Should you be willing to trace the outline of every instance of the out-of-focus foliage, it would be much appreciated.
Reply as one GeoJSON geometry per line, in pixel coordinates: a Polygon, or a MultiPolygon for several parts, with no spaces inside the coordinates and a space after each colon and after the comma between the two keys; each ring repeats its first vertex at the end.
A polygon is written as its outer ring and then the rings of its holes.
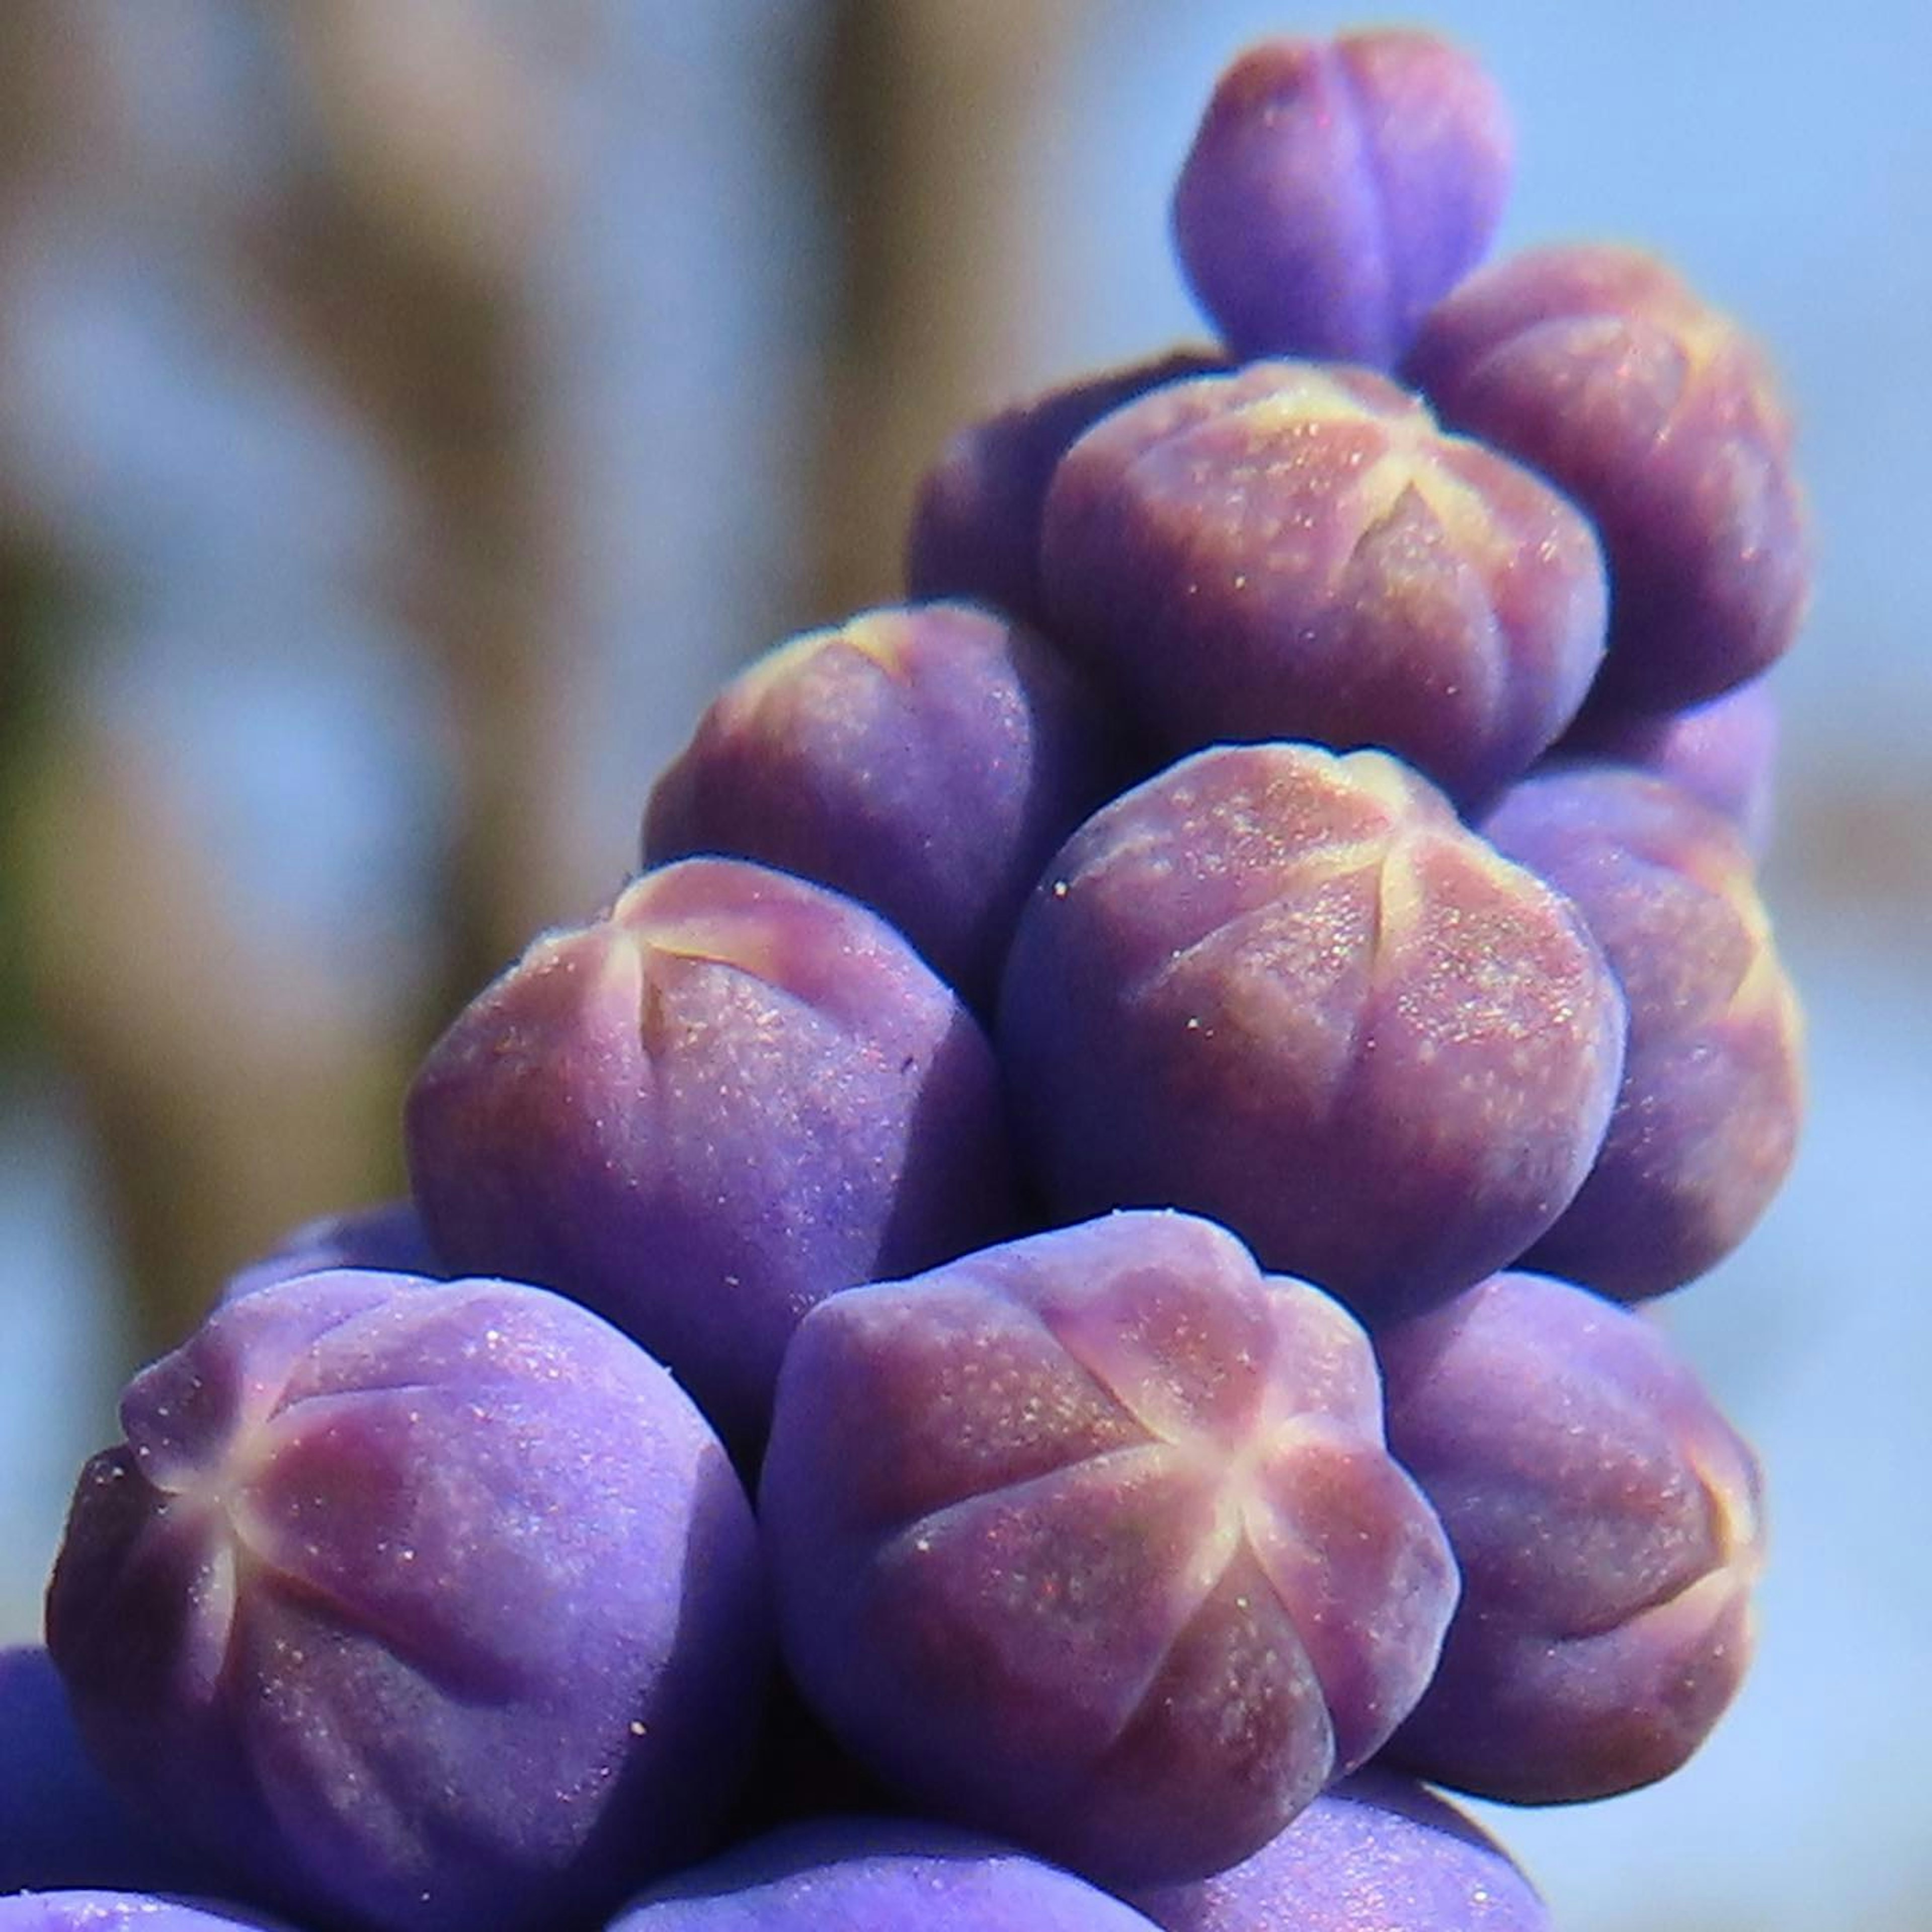
{"type": "Polygon", "coordinates": [[[16,830],[34,783],[35,760],[46,744],[64,652],[74,632],[63,578],[51,558],[37,546],[0,530],[0,1070],[31,1049],[36,1039],[26,947],[26,925],[31,910],[16,830]]]}
{"type": "Polygon", "coordinates": [[[542,924],[585,913],[622,879],[643,789],[724,666],[776,629],[784,472],[774,466],[791,362],[812,350],[743,351],[760,329],[758,285],[724,273],[694,308],[686,285],[707,249],[784,262],[783,198],[766,206],[760,146],[810,128],[796,106],[748,131],[744,86],[794,76],[812,49],[801,14],[730,8],[678,22],[638,0],[567,0],[539,10],[448,0],[394,8],[376,0],[181,0],[160,14],[95,0],[19,0],[0,23],[0,627],[4,644],[4,1040],[38,1043],[83,1110],[147,1351],[176,1339],[228,1271],[297,1220],[398,1186],[399,1094],[427,1040],[542,924]],[[734,119],[742,150],[707,180],[677,176],[684,142],[728,152],[734,119]],[[734,468],[766,482],[725,515],[734,468]]]}

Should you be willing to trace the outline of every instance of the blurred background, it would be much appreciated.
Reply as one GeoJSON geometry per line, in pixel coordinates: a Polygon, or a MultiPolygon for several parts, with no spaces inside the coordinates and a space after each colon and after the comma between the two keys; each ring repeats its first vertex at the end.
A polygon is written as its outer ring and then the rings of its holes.
{"type": "MultiPolygon", "coordinates": [[[[542,924],[584,915],[626,874],[645,790],[730,668],[784,634],[893,596],[909,490],[951,427],[1010,395],[1201,334],[1168,254],[1165,198],[1216,70],[1246,39],[1346,20],[1228,0],[4,0],[0,46],[0,1642],[28,1636],[78,1463],[112,1435],[112,1394],[128,1366],[176,1339],[228,1273],[301,1219],[399,1190],[398,1096],[427,1040],[542,924]]],[[[1915,1765],[1932,1714],[1928,1371],[1932,1371],[1932,547],[1926,544],[1932,122],[1924,104],[1932,18],[1922,1],[1628,0],[1618,8],[1442,0],[1424,17],[1484,55],[1517,106],[1521,181],[1504,245],[1576,235],[1649,242],[1770,344],[1796,406],[1822,556],[1814,620],[1787,665],[1781,824],[1766,886],[1812,1018],[1813,1116],[1796,1177],[1751,1242],[1668,1315],[1770,1469],[1775,1544],[1756,1677],[1705,1754],[1659,1790],[1576,1812],[1492,1816],[1573,1932],[1932,1926],[1932,1822],[1915,1765]]]]}

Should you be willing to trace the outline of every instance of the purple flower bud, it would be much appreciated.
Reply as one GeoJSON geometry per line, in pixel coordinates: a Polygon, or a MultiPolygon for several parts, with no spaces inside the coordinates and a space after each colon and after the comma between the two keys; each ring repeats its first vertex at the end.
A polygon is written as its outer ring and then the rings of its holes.
{"type": "Polygon", "coordinates": [[[128,1808],[89,1760],[74,1725],[67,1696],[52,1659],[44,1648],[36,1646],[0,1649],[0,1894],[88,1887],[99,1890],[186,1892],[212,1876],[128,1808]]]}
{"type": "Polygon", "coordinates": [[[860,1288],[823,1303],[801,1326],[785,1360],[759,1498],[787,1657],[803,1693],[846,1744],[917,1805],[1002,1834],[1108,1883],[1162,1882],[1216,1870],[1266,1843],[1324,1786],[1372,1754],[1426,1684],[1456,1584],[1438,1526],[1382,1442],[1379,1385],[1366,1335],[1338,1304],[1306,1284],[1264,1274],[1232,1235],[1191,1216],[1125,1213],[987,1250],[910,1281],[860,1288]]]}
{"type": "Polygon", "coordinates": [[[1623,1060],[1624,1001],[1600,952],[1568,902],[1465,828],[1427,782],[1384,755],[1270,745],[1215,748],[1184,761],[1098,813],[1061,850],[1022,920],[1004,988],[998,1034],[1018,1130],[1055,1208],[1071,1217],[1123,1205],[1177,1205],[1220,1220],[1250,1243],[1266,1266],[1317,1282],[1374,1324],[1420,1310],[1512,1261],[1552,1224],[1582,1183],[1606,1128],[1623,1060]]]}
{"type": "Polygon", "coordinates": [[[702,1851],[742,1780],[766,1680],[770,1636],[761,1565],[748,1502],[718,1440],[668,1374],[619,1332],[562,1298],[523,1286],[469,1280],[424,1294],[415,1282],[350,1270],[310,1276],[234,1300],[129,1385],[121,1408],[126,1439],[83,1471],[47,1599],[47,1638],[92,1756],[148,1815],[295,1916],[388,1932],[461,1932],[481,1922],[518,1932],[608,1910],[628,1886],[702,1851]]]}
{"type": "Polygon", "coordinates": [[[1151,1932],[1141,1914],[1073,1875],[993,1842],[934,1824],[838,1817],[792,1828],[737,1847],[722,1857],[650,1889],[611,1924],[612,1932],[1151,1932]]]}
{"type": "Polygon", "coordinates": [[[1415,1784],[1371,1768],[1332,1788],[1254,1856],[1224,1872],[1191,1883],[1131,1894],[1136,1904],[1168,1932],[1548,1932],[1549,1916],[1529,1882],[1496,1843],[1455,1809],[1415,1784]]]}
{"type": "Polygon", "coordinates": [[[1624,994],[1630,1019],[1623,1076],[1606,1139],[1576,1198],[1525,1256],[1528,1264],[1629,1301],[1664,1293],[1703,1274],[1741,1243],[1774,1196],[1792,1162],[1804,1108],[1801,1009],[1778,958],[1744,846],[1730,824],[1666,779],[1608,766],[1555,771],[1513,789],[1484,827],[1498,848],[1568,896],[1603,949],[1624,994]]]}
{"type": "Polygon", "coordinates": [[[406,1107],[407,1148],[415,1194],[437,1248],[459,1268],[544,1283],[603,1313],[668,1364],[741,1451],[761,1438],[778,1363],[793,1328],[814,1301],[858,1282],[924,1266],[1010,1233],[1013,1210],[998,1073],[988,1042],[969,1013],[894,930],[849,898],[786,874],[736,860],[698,858],[645,874],[590,926],[547,934],[457,1018],[419,1070],[406,1107]]]}
{"type": "Polygon", "coordinates": [[[983,603],[1036,627],[1048,622],[1039,559],[1041,520],[1053,471],[1069,446],[1114,409],[1178,380],[1226,368],[1225,359],[1204,350],[1175,350],[1159,357],[1062,386],[1020,400],[957,432],[920,484],[911,518],[906,557],[908,592],[916,598],[963,598],[983,603]]]}
{"type": "Polygon", "coordinates": [[[1039,638],[988,612],[959,604],[937,604],[869,612],[836,628],[806,634],[766,656],[727,686],[652,793],[644,827],[646,864],[706,851],[754,859],[835,887],[874,909],[904,933],[941,977],[978,1009],[988,1006],[1021,907],[1050,856],[1077,823],[1125,784],[1125,764],[1106,713],[1081,676],[1039,638]]]}
{"type": "Polygon", "coordinates": [[[1433,34],[1410,30],[1382,30],[1344,35],[1330,44],[1294,37],[1265,40],[1240,57],[1220,80],[1175,189],[1172,228],[1183,265],[1198,298],[1239,358],[1291,355],[1394,368],[1422,317],[1486,253],[1506,199],[1513,166],[1511,135],[1499,92],[1472,57],[1433,34]]]}
{"type": "Polygon", "coordinates": [[[1764,1556],[1760,1477],[1754,1460],[1654,1323],[1579,1288],[1534,1276],[1505,1274],[1377,1340],[1386,1382],[1390,1444],[1440,1512],[1463,1576],[1464,1591],[1432,1684],[1389,1748],[1388,1760],[1420,1777],[1481,1796],[1520,1803],[1572,1802],[1609,1796],[1658,1780],[1681,1765],[1706,1736],[1738,1688],[1751,1652],[1750,1594],[1764,1556]]]}
{"type": "Polygon", "coordinates": [[[286,1932],[275,1923],[242,1907],[212,1900],[200,1900],[138,1890],[90,1888],[30,1892],[0,1897],[0,1932],[286,1932]]]}
{"type": "Polygon", "coordinates": [[[1425,406],[1381,376],[1298,363],[1264,363],[1174,386],[1114,412],[1073,446],[1057,472],[1047,503],[1042,557],[1058,637],[1122,698],[1139,730],[1175,754],[1215,742],[1276,738],[1392,751],[1468,806],[1520,776],[1570,721],[1600,664],[1606,618],[1601,560],[1594,532],[1571,506],[1533,474],[1478,444],[1440,433],[1425,406]]]}
{"type": "Polygon", "coordinates": [[[1778,707],[1768,680],[1760,678],[1696,706],[1661,713],[1638,713],[1589,704],[1552,749],[1552,758],[1632,764],[1672,781],[1733,822],[1753,858],[1761,860],[1770,842],[1778,732],[1778,707]]]}
{"type": "Polygon", "coordinates": [[[1610,565],[1612,608],[1610,650],[1592,703],[1649,712],[1676,709],[1716,696],[1766,670],[1792,643],[1808,596],[1809,556],[1803,506],[1790,459],[1791,428],[1766,359],[1740,330],[1654,258],[1628,248],[1582,245],[1530,250],[1475,274],[1430,315],[1404,366],[1448,424],[1490,442],[1545,475],[1596,523],[1610,565]]]}
{"type": "Polygon", "coordinates": [[[313,1220],[290,1232],[272,1251],[230,1276],[219,1298],[224,1301],[304,1274],[344,1268],[359,1268],[430,1280],[445,1279],[446,1271],[432,1249],[414,1202],[404,1198],[313,1220]]]}

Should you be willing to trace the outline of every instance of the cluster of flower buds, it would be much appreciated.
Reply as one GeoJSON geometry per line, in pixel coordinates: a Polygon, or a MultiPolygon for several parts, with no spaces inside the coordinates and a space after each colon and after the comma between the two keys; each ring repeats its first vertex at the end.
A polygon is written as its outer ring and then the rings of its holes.
{"type": "Polygon", "coordinates": [[[957,1932],[1542,1932],[1542,1907],[1503,1852],[1420,1782],[1529,1804],[1607,1797],[1673,1771],[1716,1722],[1744,1670],[1763,1528],[1754,1458],[1638,1303],[1700,1275],[1745,1237],[1790,1164],[1802,1105],[1798,1015],[1754,888],[1773,736],[1760,675],[1792,639],[1808,568],[1786,427],[1759,353],[1668,269],[1624,248],[1562,247],[1482,266],[1508,187],[1511,146],[1496,88],[1464,52],[1418,32],[1262,44],[1222,80],[1175,192],[1178,254],[1220,338],[1020,402],[963,430],[913,506],[905,602],[783,644],[724,688],[647,800],[640,872],[582,926],[547,933],[453,1022],[416,1078],[404,1123],[412,1199],[310,1228],[232,1282],[202,1328],[128,1390],[124,1439],[84,1470],[48,1600],[47,1644],[0,1669],[0,1932],[204,1932],[260,1911],[317,1932],[796,1932],[837,1925],[957,1932]]]}

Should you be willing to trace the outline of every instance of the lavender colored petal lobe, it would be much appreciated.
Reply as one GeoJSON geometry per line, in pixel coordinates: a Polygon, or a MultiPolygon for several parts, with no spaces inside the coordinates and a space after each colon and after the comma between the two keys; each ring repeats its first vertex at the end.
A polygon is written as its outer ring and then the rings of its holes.
{"type": "Polygon", "coordinates": [[[1498,1844],[1451,1807],[1410,1781],[1370,1769],[1342,1782],[1317,1799],[1288,1828],[1250,1858],[1223,1872],[1190,1883],[1130,1894],[1133,1902],[1166,1932],[1548,1932],[1549,1916],[1533,1888],[1498,1844]]]}
{"type": "Polygon", "coordinates": [[[480,1918],[513,1932],[605,1910],[632,1885],[706,1850],[746,1771],[769,1664],[768,1609],[749,1507],[718,1442],[670,1376],[619,1332],[562,1298],[520,1285],[468,1280],[426,1295],[415,1281],[346,1270],[308,1276],[225,1304],[182,1347],[136,1376],[122,1403],[127,1439],[84,1470],[48,1596],[47,1636],[92,1756],[146,1812],[296,1915],[381,1932],[462,1932],[480,1918]]]}
{"type": "Polygon", "coordinates": [[[1331,44],[1286,37],[1263,41],[1235,62],[1219,82],[1176,188],[1172,226],[1180,259],[1196,296],[1239,358],[1294,355],[1392,369],[1408,346],[1420,320],[1485,254],[1507,198],[1513,148],[1504,106],[1495,86],[1471,57],[1432,34],[1397,30],[1350,34],[1331,44]]]}
{"type": "Polygon", "coordinates": [[[613,1922],[610,1932],[1150,1932],[1142,1914],[1066,1870],[1040,1863],[1007,1846],[937,1825],[839,1818],[790,1828],[752,1843],[647,1892],[613,1922]]]}

